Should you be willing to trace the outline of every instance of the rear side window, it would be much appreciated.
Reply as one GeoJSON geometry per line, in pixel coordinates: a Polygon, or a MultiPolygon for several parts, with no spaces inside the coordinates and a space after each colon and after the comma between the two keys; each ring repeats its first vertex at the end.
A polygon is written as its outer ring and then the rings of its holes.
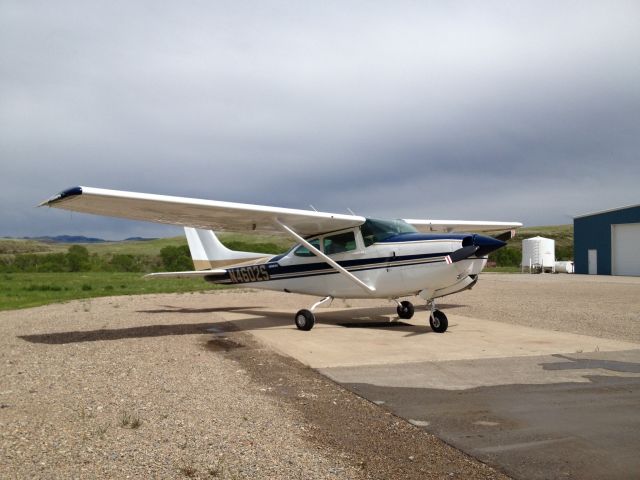
{"type": "MultiPolygon", "coordinates": [[[[311,257],[315,255],[308,249],[308,248],[303,245],[300,245],[294,252],[295,257],[296,256],[303,257],[311,257]]],[[[308,241],[310,244],[317,249],[320,249],[320,242],[318,238],[316,238],[308,241]]]]}
{"type": "Polygon", "coordinates": [[[334,235],[324,237],[323,243],[324,247],[324,253],[328,255],[336,254],[344,252],[351,251],[356,249],[356,243],[355,236],[353,231],[350,231],[334,235]]]}

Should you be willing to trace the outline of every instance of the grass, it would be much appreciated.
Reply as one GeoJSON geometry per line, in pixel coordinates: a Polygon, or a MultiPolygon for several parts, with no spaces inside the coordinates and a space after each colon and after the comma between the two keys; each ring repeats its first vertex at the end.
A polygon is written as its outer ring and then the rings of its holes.
{"type": "Polygon", "coordinates": [[[191,478],[195,477],[197,474],[197,470],[194,466],[189,464],[186,464],[181,466],[177,469],[185,476],[191,478]]]}
{"type": "Polygon", "coordinates": [[[83,299],[103,296],[205,291],[223,288],[217,285],[208,283],[201,279],[145,279],[141,273],[130,273],[84,272],[82,273],[22,273],[0,274],[0,310],[5,310],[31,307],[76,299],[83,299]]]}

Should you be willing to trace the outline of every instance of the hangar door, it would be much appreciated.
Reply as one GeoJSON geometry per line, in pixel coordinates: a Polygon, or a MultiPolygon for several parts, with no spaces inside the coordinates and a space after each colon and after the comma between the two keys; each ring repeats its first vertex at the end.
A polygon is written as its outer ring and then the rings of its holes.
{"type": "Polygon", "coordinates": [[[635,223],[631,224],[618,224],[612,225],[612,275],[621,275],[640,276],[640,223],[635,223]]]}

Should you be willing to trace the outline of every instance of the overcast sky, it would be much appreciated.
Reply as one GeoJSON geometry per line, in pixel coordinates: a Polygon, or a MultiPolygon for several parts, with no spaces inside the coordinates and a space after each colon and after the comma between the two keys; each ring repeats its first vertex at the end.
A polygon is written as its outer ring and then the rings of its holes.
{"type": "Polygon", "coordinates": [[[528,225],[569,224],[573,215],[640,202],[640,1],[513,2],[417,1],[258,2],[56,1],[0,1],[0,236],[79,234],[115,239],[137,235],[166,236],[180,233],[172,227],[71,213],[33,206],[66,187],[80,185],[298,208],[313,204],[318,210],[386,217],[521,221],[528,225]]]}

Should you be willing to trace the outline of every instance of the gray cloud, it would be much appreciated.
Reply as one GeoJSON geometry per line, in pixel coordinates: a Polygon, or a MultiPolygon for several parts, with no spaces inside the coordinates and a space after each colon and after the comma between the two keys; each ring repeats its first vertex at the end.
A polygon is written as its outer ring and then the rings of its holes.
{"type": "Polygon", "coordinates": [[[348,207],[366,215],[523,221],[528,224],[568,223],[572,214],[638,202],[637,185],[640,174],[640,8],[636,2],[488,2],[370,2],[306,4],[279,2],[232,3],[191,1],[167,6],[152,2],[28,2],[0,1],[0,160],[2,168],[0,235],[80,233],[118,238],[139,234],[160,235],[176,232],[166,227],[31,208],[34,204],[63,188],[77,184],[292,207],[344,211],[348,207]]]}

